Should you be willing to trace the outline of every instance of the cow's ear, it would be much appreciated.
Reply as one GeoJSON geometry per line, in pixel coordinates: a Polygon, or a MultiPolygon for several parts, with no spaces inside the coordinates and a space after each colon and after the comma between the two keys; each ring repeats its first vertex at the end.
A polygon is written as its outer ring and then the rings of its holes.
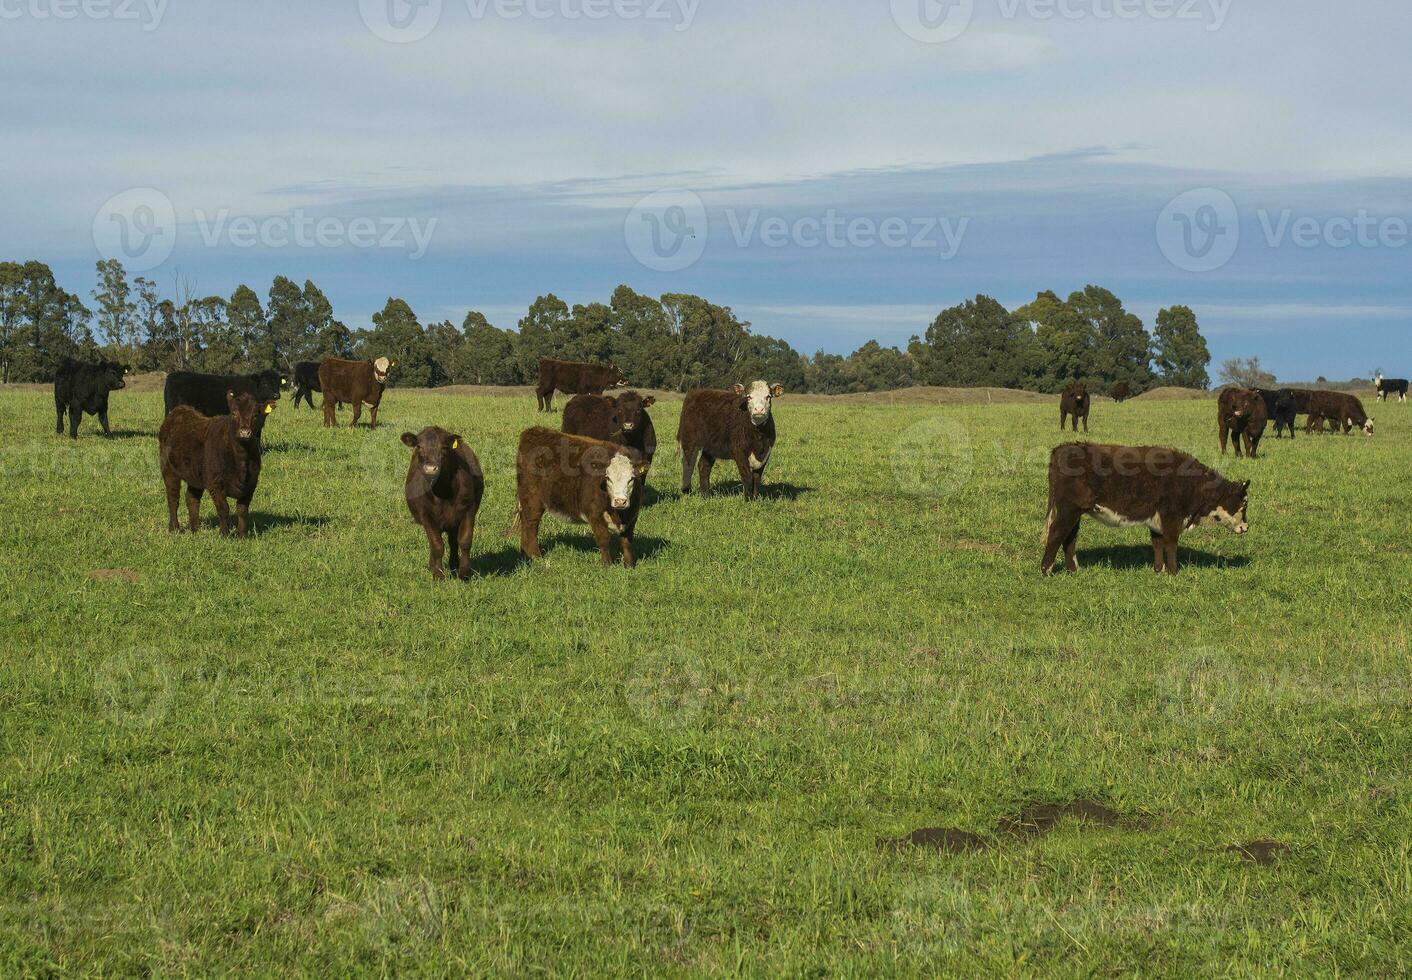
{"type": "Polygon", "coordinates": [[[639,477],[646,477],[649,470],[649,465],[645,462],[641,462],[637,468],[637,473],[639,477]]]}
{"type": "Polygon", "coordinates": [[[264,405],[263,412],[265,415],[269,415],[274,411],[276,404],[275,402],[268,402],[264,405]]]}
{"type": "Polygon", "coordinates": [[[785,390],[783,386],[779,384],[775,384],[770,388],[772,396],[777,398],[783,395],[785,390]]]}
{"type": "Polygon", "coordinates": [[[408,447],[415,447],[417,444],[417,436],[409,432],[404,432],[401,437],[401,441],[408,447]]]}
{"type": "Polygon", "coordinates": [[[654,396],[649,396],[643,397],[642,403],[643,407],[649,407],[655,404],[656,400],[654,396]]]}
{"type": "Polygon", "coordinates": [[[1245,480],[1242,484],[1242,488],[1243,492],[1248,493],[1251,484],[1251,480],[1245,480]]]}
{"type": "Polygon", "coordinates": [[[738,395],[740,394],[744,394],[746,389],[743,384],[736,383],[733,387],[734,392],[738,395]]]}
{"type": "Polygon", "coordinates": [[[453,436],[451,444],[451,449],[454,451],[459,449],[460,440],[460,436],[453,436]]]}

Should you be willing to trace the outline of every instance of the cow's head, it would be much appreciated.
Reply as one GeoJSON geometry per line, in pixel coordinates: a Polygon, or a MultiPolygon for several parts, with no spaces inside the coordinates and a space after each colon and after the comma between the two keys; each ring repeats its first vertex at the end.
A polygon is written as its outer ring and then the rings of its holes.
{"type": "Polygon", "coordinates": [[[397,361],[384,356],[374,359],[372,362],[374,377],[377,383],[381,384],[385,383],[392,368],[396,366],[397,361]]]}
{"type": "Polygon", "coordinates": [[[1366,419],[1361,427],[1364,434],[1370,437],[1374,434],[1374,421],[1371,417],[1366,419]]]}
{"type": "Polygon", "coordinates": [[[743,385],[737,384],[733,387],[737,395],[741,396],[740,409],[748,413],[751,421],[757,427],[762,426],[770,419],[773,400],[784,393],[783,387],[777,384],[772,386],[761,380],[756,380],[748,389],[743,385]]]}
{"type": "Polygon", "coordinates": [[[461,442],[460,437],[439,427],[429,426],[417,434],[406,432],[401,437],[402,442],[413,450],[412,468],[414,472],[420,473],[427,483],[434,483],[443,472],[452,468],[461,442]]]}
{"type": "Polygon", "coordinates": [[[131,369],[117,362],[103,361],[101,365],[101,378],[106,390],[112,391],[126,388],[125,376],[131,373],[131,369]]]}
{"type": "Polygon", "coordinates": [[[1248,493],[1250,481],[1226,482],[1218,488],[1214,504],[1209,512],[1202,518],[1201,523],[1206,524],[1223,526],[1237,534],[1245,534],[1248,530],[1248,493]]]}
{"type": "Polygon", "coordinates": [[[275,401],[258,401],[249,394],[236,395],[234,391],[227,391],[227,402],[229,413],[233,420],[236,438],[241,441],[249,441],[258,437],[263,428],[265,417],[272,413],[275,407],[275,401]]]}
{"type": "Polygon", "coordinates": [[[615,366],[610,366],[610,375],[613,379],[610,384],[610,387],[622,387],[627,386],[628,382],[623,372],[615,366]]]}
{"type": "Polygon", "coordinates": [[[634,391],[628,391],[617,396],[614,400],[617,406],[617,412],[618,420],[624,433],[631,433],[642,428],[643,424],[643,410],[655,403],[655,398],[651,396],[644,396],[634,391]]]}
{"type": "Polygon", "coordinates": [[[608,507],[615,511],[624,511],[630,508],[635,498],[637,482],[647,471],[641,457],[634,449],[615,453],[609,460],[604,472],[604,477],[601,487],[606,496],[608,507]]]}
{"type": "Polygon", "coordinates": [[[272,392],[277,400],[282,390],[288,387],[288,378],[277,369],[270,369],[258,373],[255,377],[260,383],[262,391],[272,392]]]}

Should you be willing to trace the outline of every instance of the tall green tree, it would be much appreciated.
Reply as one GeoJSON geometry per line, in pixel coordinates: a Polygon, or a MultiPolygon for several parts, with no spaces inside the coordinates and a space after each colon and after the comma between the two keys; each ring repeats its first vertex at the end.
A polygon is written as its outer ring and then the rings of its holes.
{"type": "Polygon", "coordinates": [[[465,317],[462,327],[463,338],[462,358],[454,375],[455,383],[477,385],[512,385],[518,383],[519,376],[515,361],[515,335],[511,332],[495,328],[481,312],[471,311],[465,317]]]}
{"type": "Polygon", "coordinates": [[[140,336],[136,314],[136,305],[131,298],[131,288],[122,264],[116,259],[99,260],[96,265],[98,284],[93,293],[100,339],[112,352],[126,363],[136,362],[138,351],[144,338],[140,336]]]}
{"type": "Polygon", "coordinates": [[[918,381],[927,385],[969,387],[1026,387],[1032,381],[1036,365],[1036,340],[1026,317],[1018,312],[1012,313],[992,297],[981,294],[974,299],[942,311],[927,330],[924,340],[914,337],[909,346],[918,381]]]}
{"type": "Polygon", "coordinates": [[[567,332],[566,324],[570,317],[569,306],[552,293],[539,297],[531,304],[525,316],[519,320],[516,342],[515,358],[520,383],[531,384],[537,382],[539,359],[547,357],[560,357],[556,345],[567,332]]]}
{"type": "Polygon", "coordinates": [[[1160,310],[1156,317],[1154,343],[1155,361],[1157,369],[1164,384],[1181,387],[1204,389],[1209,388],[1210,380],[1207,371],[1211,356],[1205,340],[1200,331],[1196,314],[1186,305],[1177,305],[1160,310]]]}
{"type": "Polygon", "coordinates": [[[1097,337],[1092,323],[1050,289],[1038,293],[1035,300],[1015,311],[1017,315],[1034,324],[1040,365],[1035,387],[1044,391],[1057,391],[1072,380],[1094,377],[1097,337]]]}
{"type": "Polygon", "coordinates": [[[1150,387],[1153,376],[1151,365],[1151,339],[1140,318],[1126,310],[1119,298],[1108,289],[1091,284],[1069,296],[1068,305],[1089,323],[1094,340],[1093,361],[1089,376],[1106,385],[1123,382],[1139,390],[1150,387]]]}

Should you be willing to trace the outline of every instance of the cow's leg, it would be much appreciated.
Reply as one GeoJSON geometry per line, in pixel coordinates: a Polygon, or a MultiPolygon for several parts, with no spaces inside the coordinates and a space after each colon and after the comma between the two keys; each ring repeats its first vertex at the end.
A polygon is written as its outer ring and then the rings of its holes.
{"type": "Polygon", "coordinates": [[[427,524],[423,524],[423,529],[429,545],[429,558],[428,567],[434,579],[439,582],[444,579],[444,567],[445,547],[442,532],[427,524]]]}
{"type": "Polygon", "coordinates": [[[611,537],[606,523],[601,514],[590,521],[590,527],[600,552],[601,564],[610,565],[614,564],[611,549],[611,537]]]}
{"type": "Polygon", "coordinates": [[[703,451],[698,464],[698,481],[699,491],[703,497],[711,496],[711,473],[715,459],[703,451]]]}
{"type": "Polygon", "coordinates": [[[1164,570],[1165,558],[1165,543],[1161,534],[1155,530],[1151,532],[1151,541],[1154,551],[1154,571],[1159,574],[1164,570]]]}
{"type": "Polygon", "coordinates": [[[1076,545],[1080,521],[1076,518],[1072,523],[1072,527],[1064,541],[1064,548],[1067,572],[1076,573],[1079,569],[1076,554],[1076,545]]]}
{"type": "Polygon", "coordinates": [[[635,557],[632,545],[632,532],[626,531],[619,537],[619,542],[623,565],[627,568],[631,568],[635,567],[635,557]]]}
{"type": "Polygon", "coordinates": [[[200,500],[203,491],[188,484],[187,488],[186,497],[188,516],[188,531],[193,534],[198,532],[200,523],[200,500]]]}
{"type": "Polygon", "coordinates": [[[352,403],[352,417],[350,427],[356,428],[361,416],[362,408],[362,403],[361,399],[355,399],[352,403]]]}
{"type": "Polygon", "coordinates": [[[180,528],[178,517],[178,506],[181,488],[181,480],[173,475],[169,477],[164,476],[164,480],[169,516],[169,533],[180,533],[180,528]]]}
{"type": "Polygon", "coordinates": [[[1083,430],[1086,435],[1089,431],[1088,426],[1088,413],[1084,413],[1082,417],[1083,425],[1083,430]]]}
{"type": "Polygon", "coordinates": [[[1162,534],[1165,553],[1165,562],[1167,574],[1175,576],[1179,573],[1178,554],[1178,543],[1182,528],[1181,520],[1164,520],[1162,534]]]}
{"type": "Polygon", "coordinates": [[[236,506],[237,528],[237,539],[248,539],[248,528],[249,498],[237,499],[236,506]]]}
{"type": "Polygon", "coordinates": [[[1047,576],[1051,573],[1055,559],[1060,548],[1070,536],[1071,532],[1076,536],[1080,516],[1080,512],[1071,507],[1056,507],[1051,509],[1047,517],[1045,531],[1045,549],[1042,564],[1042,573],[1047,576]]]}
{"type": "Polygon", "coordinates": [[[324,427],[336,427],[336,420],[334,407],[335,401],[325,392],[322,399],[323,421],[324,427]]]}
{"type": "Polygon", "coordinates": [[[211,489],[211,495],[218,519],[219,533],[224,537],[228,537],[230,533],[229,524],[229,504],[224,490],[219,488],[211,489]]]}
{"type": "Polygon", "coordinates": [[[1067,423],[1067,414],[1061,407],[1060,418],[1060,428],[1062,432],[1065,428],[1067,423]]]}
{"type": "Polygon", "coordinates": [[[76,440],[80,421],[82,414],[82,409],[76,405],[71,403],[69,407],[69,432],[71,440],[76,440]]]}
{"type": "Polygon", "coordinates": [[[455,545],[459,550],[456,565],[460,579],[470,579],[472,568],[471,558],[475,527],[475,515],[467,515],[462,521],[457,531],[455,545]]]}
{"type": "Polygon", "coordinates": [[[56,400],[56,434],[62,435],[64,431],[64,421],[65,409],[64,405],[56,400]]]}
{"type": "Polygon", "coordinates": [[[754,473],[747,459],[736,458],[736,462],[742,485],[743,498],[747,501],[755,500],[755,486],[754,473]]]}
{"type": "Polygon", "coordinates": [[[1222,456],[1226,455],[1227,451],[1228,435],[1228,427],[1223,419],[1219,425],[1219,438],[1222,456]]]}
{"type": "Polygon", "coordinates": [[[105,404],[98,412],[98,418],[105,436],[111,436],[111,431],[108,416],[108,408],[105,404]]]}
{"type": "Polygon", "coordinates": [[[692,477],[698,457],[698,452],[694,450],[688,450],[684,448],[682,453],[683,465],[683,472],[681,484],[681,492],[684,496],[690,494],[692,477]]]}
{"type": "Polygon", "coordinates": [[[377,418],[379,406],[380,403],[375,403],[370,406],[370,428],[375,430],[377,426],[377,418]]]}

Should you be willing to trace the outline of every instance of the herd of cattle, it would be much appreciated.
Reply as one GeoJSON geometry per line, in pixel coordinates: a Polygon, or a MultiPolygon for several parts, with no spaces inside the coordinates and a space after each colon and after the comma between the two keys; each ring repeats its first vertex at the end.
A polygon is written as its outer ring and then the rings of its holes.
{"type": "MultiPolygon", "coordinates": [[[[516,460],[517,496],[514,524],[520,531],[520,551],[529,558],[540,558],[539,527],[545,511],[590,527],[604,564],[613,564],[611,541],[616,536],[623,565],[634,566],[633,538],[647,478],[656,452],[656,435],[649,412],[654,399],[623,388],[627,381],[616,367],[542,359],[536,393],[538,410],[549,413],[555,392],[570,395],[559,430],[537,426],[522,432],[516,460]]],[[[1085,514],[1113,527],[1146,526],[1152,535],[1155,571],[1177,574],[1177,540],[1186,528],[1210,523],[1246,533],[1249,482],[1232,482],[1186,453],[1159,447],[1131,447],[1074,442],[1052,451],[1042,572],[1049,575],[1062,546],[1068,571],[1077,571],[1075,548],[1080,518],[1085,514]]],[[[167,499],[170,532],[181,531],[177,507],[185,484],[189,531],[197,532],[202,494],[211,495],[222,534],[229,534],[228,498],[236,501],[236,534],[248,535],[248,508],[260,479],[263,426],[290,381],[277,370],[245,375],[215,375],[181,371],[167,375],[164,393],[165,417],[158,434],[159,462],[167,499]]],[[[475,524],[484,491],[484,475],[474,452],[462,437],[437,426],[401,435],[412,454],[404,491],[410,513],[427,535],[430,573],[441,580],[447,561],[457,577],[468,577],[475,524]]],[[[676,438],[683,465],[681,493],[690,494],[694,470],[701,494],[710,494],[712,468],[719,459],[736,463],[746,501],[756,499],[777,436],[771,407],[784,388],[759,381],[722,390],[693,389],[684,400],[676,438]]],[[[1236,454],[1254,457],[1269,421],[1293,439],[1296,414],[1307,414],[1305,433],[1359,429],[1371,437],[1374,426],[1358,398],[1340,391],[1225,388],[1218,395],[1218,428],[1222,455],[1233,438],[1236,454]]],[[[332,358],[295,365],[293,401],[313,407],[312,392],[321,393],[324,426],[336,426],[336,409],[350,404],[355,425],[367,405],[372,429],[394,359],[380,357],[362,362],[332,358]]],[[[108,395],[125,387],[126,367],[110,361],[88,364],[68,360],[55,378],[56,432],[62,435],[67,411],[70,437],[75,438],[82,413],[95,415],[109,434],[108,395]]],[[[1092,399],[1085,384],[1075,381],[1060,394],[1060,427],[1087,432],[1092,399]]],[[[1378,397],[1406,400],[1408,382],[1377,376],[1378,397]]],[[[1116,402],[1132,395],[1129,386],[1119,385],[1111,392],[1116,402]]]]}

